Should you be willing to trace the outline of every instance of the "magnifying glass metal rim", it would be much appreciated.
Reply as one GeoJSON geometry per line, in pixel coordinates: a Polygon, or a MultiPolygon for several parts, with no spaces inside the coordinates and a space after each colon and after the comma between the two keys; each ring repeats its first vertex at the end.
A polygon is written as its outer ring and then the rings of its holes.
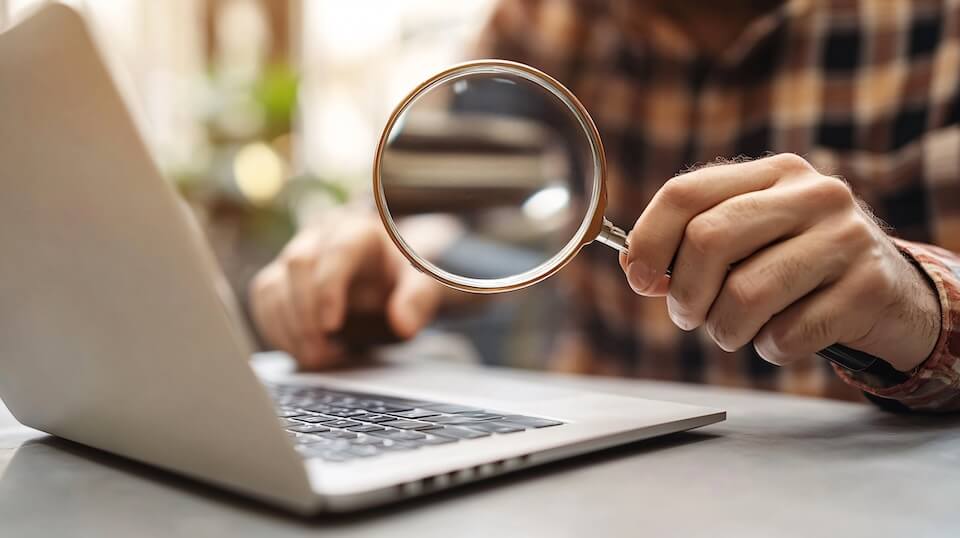
{"type": "Polygon", "coordinates": [[[521,63],[495,59],[483,59],[456,64],[435,74],[415,87],[393,110],[379,140],[373,164],[373,194],[381,220],[391,240],[414,267],[449,287],[462,291],[485,294],[506,292],[525,288],[550,277],[564,267],[583,247],[596,239],[615,248],[626,250],[623,232],[613,227],[604,217],[606,206],[606,159],[598,129],[586,109],[573,93],[560,82],[539,70],[521,63]],[[447,272],[416,254],[402,238],[390,214],[385,198],[381,175],[382,159],[393,128],[404,112],[419,98],[442,83],[470,74],[485,73],[494,74],[515,74],[546,89],[572,109],[590,144],[594,160],[594,190],[584,221],[569,242],[555,255],[533,268],[518,275],[496,279],[479,279],[464,277],[447,272]]]}

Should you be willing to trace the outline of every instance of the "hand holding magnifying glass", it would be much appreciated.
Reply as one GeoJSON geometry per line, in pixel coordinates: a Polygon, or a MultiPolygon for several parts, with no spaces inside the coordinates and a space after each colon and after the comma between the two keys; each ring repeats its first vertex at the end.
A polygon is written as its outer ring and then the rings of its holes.
{"type": "MultiPolygon", "coordinates": [[[[617,249],[625,261],[630,250],[626,234],[604,217],[606,165],[600,135],[586,110],[571,92],[555,80],[530,66],[497,60],[486,60],[454,66],[421,83],[395,110],[384,129],[374,164],[374,193],[379,213],[391,239],[413,266],[451,288],[476,293],[496,293],[520,289],[543,280],[560,270],[587,244],[596,241],[617,249]],[[405,234],[400,222],[415,221],[436,222],[438,235],[455,229],[458,239],[439,255],[429,234],[405,234]]],[[[880,358],[836,343],[817,353],[848,370],[875,373],[894,383],[907,377],[880,358]]],[[[679,231],[695,215],[660,210],[650,210],[650,218],[664,218],[663,230],[679,231]]],[[[704,183],[703,202],[715,197],[714,205],[738,193],[725,193],[723,185],[704,183]]],[[[655,276],[646,279],[668,287],[669,279],[655,276]]],[[[659,275],[670,274],[671,265],[663,260],[659,275]]]]}

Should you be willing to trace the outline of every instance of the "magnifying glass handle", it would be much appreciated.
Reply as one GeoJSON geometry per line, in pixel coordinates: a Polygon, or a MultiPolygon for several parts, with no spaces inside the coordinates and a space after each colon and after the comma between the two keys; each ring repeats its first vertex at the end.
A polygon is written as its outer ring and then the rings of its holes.
{"type": "MultiPolygon", "coordinates": [[[[895,369],[892,365],[881,359],[870,354],[850,348],[840,344],[835,344],[817,352],[817,355],[853,372],[868,373],[876,375],[882,379],[894,383],[902,383],[909,378],[908,374],[895,369]]],[[[604,217],[601,230],[596,240],[623,253],[628,253],[627,234],[604,217]]],[[[673,262],[667,270],[667,274],[671,274],[673,262]]]]}
{"type": "Polygon", "coordinates": [[[885,381],[892,383],[899,384],[909,379],[909,375],[896,369],[885,361],[870,354],[850,348],[840,344],[835,344],[817,352],[818,356],[822,357],[850,371],[877,375],[885,381]]]}
{"type": "Polygon", "coordinates": [[[627,234],[624,230],[616,226],[606,218],[604,217],[602,223],[601,231],[595,240],[625,254],[628,252],[627,234]]]}

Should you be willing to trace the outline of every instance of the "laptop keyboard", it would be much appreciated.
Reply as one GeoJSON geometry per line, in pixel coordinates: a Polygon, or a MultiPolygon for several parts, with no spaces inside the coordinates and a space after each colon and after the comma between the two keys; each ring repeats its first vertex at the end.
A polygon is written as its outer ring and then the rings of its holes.
{"type": "Polygon", "coordinates": [[[318,458],[328,462],[338,462],[374,457],[391,452],[415,450],[436,445],[445,445],[497,435],[510,434],[560,425],[560,421],[530,416],[503,413],[457,404],[405,399],[374,394],[339,391],[315,386],[266,384],[275,402],[277,415],[300,453],[307,458],[318,458]]]}

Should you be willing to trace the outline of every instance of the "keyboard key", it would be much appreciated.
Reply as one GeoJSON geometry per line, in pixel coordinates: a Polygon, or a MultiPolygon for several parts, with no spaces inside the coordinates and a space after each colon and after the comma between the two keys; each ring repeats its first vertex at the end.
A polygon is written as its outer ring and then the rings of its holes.
{"type": "Polygon", "coordinates": [[[302,421],[304,419],[300,417],[309,417],[318,416],[318,414],[316,413],[302,411],[296,415],[292,417],[287,417],[289,418],[302,421]]]}
{"type": "Polygon", "coordinates": [[[319,433],[317,435],[323,438],[328,439],[352,439],[358,436],[357,434],[352,432],[331,430],[331,431],[319,433]]]}
{"type": "Polygon", "coordinates": [[[325,426],[333,428],[345,428],[357,426],[360,426],[362,423],[345,419],[340,419],[324,423],[325,426]]]}
{"type": "Polygon", "coordinates": [[[461,416],[472,418],[480,420],[484,420],[497,419],[503,416],[498,414],[482,411],[478,411],[476,412],[466,412],[458,414],[461,416]]]}
{"type": "Polygon", "coordinates": [[[424,409],[446,414],[452,414],[470,412],[479,412],[483,409],[453,404],[432,404],[423,406],[424,409]]]}
{"type": "Polygon", "coordinates": [[[447,426],[436,429],[428,430],[431,435],[447,437],[455,439],[472,439],[489,436],[490,432],[474,430],[451,426],[447,426]]]}
{"type": "Polygon", "coordinates": [[[359,432],[363,433],[368,432],[380,431],[385,429],[383,427],[371,424],[361,424],[363,425],[348,427],[344,429],[354,432],[359,432]]]}
{"type": "Polygon", "coordinates": [[[292,420],[289,418],[279,418],[280,423],[284,426],[301,424],[302,423],[295,421],[297,420],[292,420]]]}
{"type": "Polygon", "coordinates": [[[386,422],[396,420],[396,417],[385,415],[369,413],[367,414],[350,417],[352,420],[356,420],[365,422],[378,423],[386,422]]]}
{"type": "Polygon", "coordinates": [[[300,415],[304,414],[303,410],[292,408],[280,408],[276,410],[277,416],[283,418],[289,418],[300,415]]]}
{"type": "Polygon", "coordinates": [[[422,439],[426,437],[424,434],[413,431],[393,430],[388,429],[386,430],[373,432],[369,432],[369,435],[380,437],[397,441],[408,441],[422,439]]]}
{"type": "Polygon", "coordinates": [[[384,404],[380,405],[373,405],[364,407],[365,410],[373,413],[377,413],[381,414],[386,413],[390,413],[406,411],[413,409],[413,406],[407,406],[392,404],[384,404]]]}
{"type": "Polygon", "coordinates": [[[563,424],[563,422],[548,419],[518,415],[508,415],[503,417],[500,421],[535,428],[541,428],[554,426],[563,424]]]}
{"type": "Polygon", "coordinates": [[[388,422],[384,422],[379,425],[408,430],[418,430],[435,428],[436,426],[430,423],[406,420],[396,420],[388,422]]]}
{"type": "Polygon", "coordinates": [[[429,417],[422,419],[424,421],[436,424],[451,424],[462,425],[472,423],[482,422],[485,419],[480,419],[459,415],[450,415],[452,416],[429,417]]]}
{"type": "Polygon", "coordinates": [[[330,417],[322,415],[302,415],[304,416],[299,416],[295,419],[298,421],[310,423],[324,423],[339,420],[335,417],[330,417]]]}
{"type": "Polygon", "coordinates": [[[406,411],[400,411],[389,413],[394,416],[399,417],[411,419],[418,419],[426,417],[438,416],[440,414],[439,412],[422,409],[414,409],[406,411]]]}
{"type": "Polygon", "coordinates": [[[338,417],[345,418],[366,414],[366,411],[359,409],[334,408],[324,412],[326,415],[338,417]]]}
{"type": "Polygon", "coordinates": [[[480,422],[468,424],[465,424],[464,427],[481,431],[500,434],[517,432],[525,430],[523,426],[515,424],[495,422],[491,421],[486,421],[484,422],[480,422]]]}
{"type": "Polygon", "coordinates": [[[330,430],[327,427],[315,424],[298,424],[289,426],[286,429],[291,432],[306,433],[314,433],[328,431],[330,430]]]}

